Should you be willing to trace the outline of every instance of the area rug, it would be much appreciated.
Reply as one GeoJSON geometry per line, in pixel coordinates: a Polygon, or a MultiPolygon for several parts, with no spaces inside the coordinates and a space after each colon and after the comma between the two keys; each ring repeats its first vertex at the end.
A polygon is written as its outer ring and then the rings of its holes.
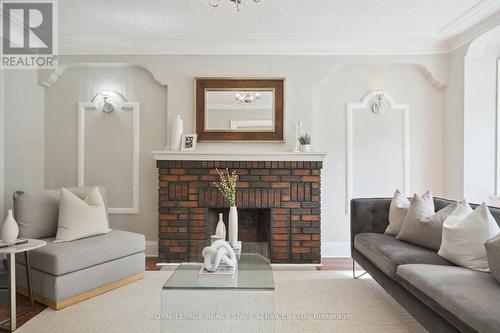
{"type": "MultiPolygon", "coordinates": [[[[351,333],[372,332],[396,333],[407,332],[427,332],[424,328],[417,322],[378,285],[368,276],[354,281],[349,271],[274,271],[276,312],[300,314],[325,314],[323,318],[301,318],[277,321],[276,332],[347,332],[351,333]]],[[[146,272],[144,279],[58,311],[46,309],[16,331],[20,333],[98,332],[145,333],[161,331],[161,321],[152,315],[161,311],[161,287],[173,271],[146,272]]]]}

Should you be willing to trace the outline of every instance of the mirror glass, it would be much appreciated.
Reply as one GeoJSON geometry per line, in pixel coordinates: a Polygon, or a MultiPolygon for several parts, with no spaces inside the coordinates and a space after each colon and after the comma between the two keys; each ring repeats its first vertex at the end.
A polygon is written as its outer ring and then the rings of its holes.
{"type": "Polygon", "coordinates": [[[256,89],[242,90],[224,89],[205,89],[205,131],[243,132],[247,131],[274,132],[274,113],[274,105],[275,93],[274,89],[256,89]]]}

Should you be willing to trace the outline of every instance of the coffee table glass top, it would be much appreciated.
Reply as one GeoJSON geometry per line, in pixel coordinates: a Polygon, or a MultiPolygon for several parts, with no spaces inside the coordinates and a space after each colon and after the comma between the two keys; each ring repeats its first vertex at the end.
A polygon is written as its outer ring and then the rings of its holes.
{"type": "Polygon", "coordinates": [[[199,272],[202,266],[202,262],[192,263],[181,263],[163,286],[163,290],[182,289],[218,289],[251,290],[274,290],[274,285],[271,267],[268,252],[268,244],[256,242],[244,242],[238,260],[238,266],[233,278],[229,277],[213,276],[200,276],[199,272]]]}

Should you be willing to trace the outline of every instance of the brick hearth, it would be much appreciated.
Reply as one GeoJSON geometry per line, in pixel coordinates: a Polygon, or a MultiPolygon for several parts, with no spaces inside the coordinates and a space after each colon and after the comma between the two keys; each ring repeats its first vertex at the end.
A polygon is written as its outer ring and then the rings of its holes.
{"type": "Polygon", "coordinates": [[[159,261],[164,262],[176,262],[194,260],[198,259],[202,248],[213,232],[209,214],[215,208],[223,208],[227,205],[212,182],[219,180],[215,168],[236,170],[240,177],[237,195],[238,208],[270,209],[270,255],[273,263],[320,263],[320,178],[322,162],[258,161],[189,161],[157,160],[159,171],[159,261]]]}

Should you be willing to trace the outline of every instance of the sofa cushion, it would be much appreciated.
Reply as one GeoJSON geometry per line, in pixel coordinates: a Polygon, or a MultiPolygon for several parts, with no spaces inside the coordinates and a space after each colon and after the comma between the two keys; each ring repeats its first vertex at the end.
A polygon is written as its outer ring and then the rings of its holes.
{"type": "MultiPolygon", "coordinates": [[[[31,238],[38,239],[56,236],[58,224],[59,202],[61,190],[57,190],[46,190],[34,192],[26,192],[18,191],[14,193],[14,214],[19,227],[19,238],[31,238]]],[[[82,187],[68,188],[68,190],[81,198],[85,198],[96,186],[89,186],[87,187],[82,187]]],[[[106,193],[104,187],[98,187],[106,204],[106,193]]]]}
{"type": "Polygon", "coordinates": [[[462,267],[418,264],[412,265],[402,265],[398,267],[397,274],[398,281],[407,289],[429,306],[435,309],[439,307],[439,311],[442,316],[453,322],[461,321],[474,330],[480,332],[500,332],[500,318],[499,314],[500,300],[500,289],[497,283],[489,273],[481,272],[462,267]]]}
{"type": "Polygon", "coordinates": [[[376,266],[396,281],[396,272],[398,265],[416,263],[423,263],[439,265],[450,265],[452,264],[439,256],[434,251],[398,240],[392,235],[372,233],[360,233],[355,236],[354,247],[366,257],[372,261],[376,266]]]}
{"type": "MultiPolygon", "coordinates": [[[[57,276],[76,271],[143,251],[145,250],[145,239],[144,235],[123,231],[113,230],[106,234],[90,237],[70,242],[60,243],[53,243],[54,238],[46,238],[47,244],[46,246],[30,251],[30,262],[32,268],[57,276]]],[[[17,261],[24,264],[24,256],[19,255],[15,257],[17,261]]]]}

